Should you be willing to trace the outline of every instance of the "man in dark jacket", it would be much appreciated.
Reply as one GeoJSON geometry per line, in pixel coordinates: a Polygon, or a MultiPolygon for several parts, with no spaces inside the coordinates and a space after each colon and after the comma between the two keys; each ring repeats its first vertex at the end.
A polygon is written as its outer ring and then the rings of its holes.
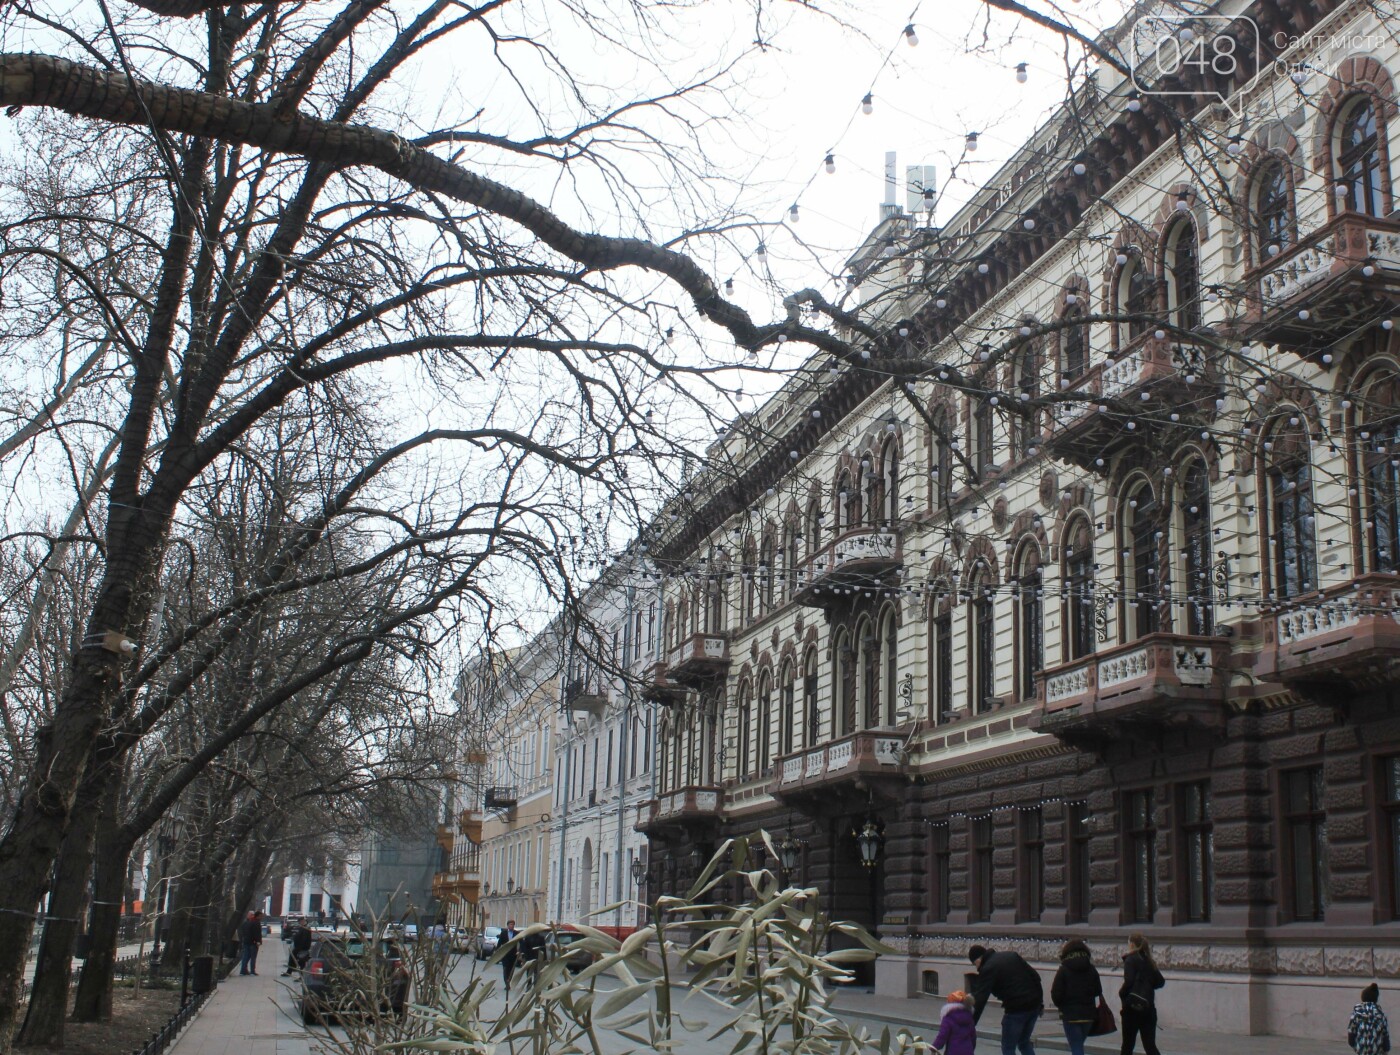
{"type": "Polygon", "coordinates": [[[256,960],[257,952],[262,940],[262,928],[258,913],[250,911],[244,921],[240,924],[239,933],[241,953],[240,975],[256,975],[256,960]]]}
{"type": "Polygon", "coordinates": [[[312,940],[312,930],[310,926],[305,924],[299,924],[293,929],[288,962],[284,975],[291,975],[294,971],[303,969],[309,957],[309,953],[312,940]]]}
{"type": "MultiPolygon", "coordinates": [[[[505,953],[502,959],[502,966],[506,991],[509,992],[512,979],[518,959],[518,945],[511,945],[505,953]]],[[[519,932],[515,920],[509,919],[499,938],[499,946],[504,947],[518,937],[519,932]]]]}
{"type": "Polygon", "coordinates": [[[1035,1025],[1043,1009],[1044,997],[1042,982],[1037,972],[1016,952],[997,952],[975,944],[969,951],[969,961],[979,969],[973,987],[975,1020],[979,1021],[989,997],[994,996],[1001,1000],[1003,1008],[1001,1045],[1003,1055],[1036,1055],[1032,1039],[1035,1025]]]}

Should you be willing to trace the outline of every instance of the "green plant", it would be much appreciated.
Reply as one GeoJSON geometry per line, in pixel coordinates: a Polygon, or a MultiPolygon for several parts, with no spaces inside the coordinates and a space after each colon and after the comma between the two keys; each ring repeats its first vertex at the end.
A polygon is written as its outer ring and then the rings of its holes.
{"type": "MultiPolygon", "coordinates": [[[[562,957],[546,958],[516,975],[521,978],[499,1015],[488,1014],[485,1006],[496,982],[475,977],[458,993],[445,984],[434,993],[421,990],[411,1035],[382,1044],[381,1050],[526,1055],[612,1055],[621,1040],[636,1045],[635,1051],[683,1052],[688,1035],[732,1039],[732,1050],[769,1055],[855,1055],[860,1052],[913,1053],[930,1051],[928,1043],[904,1030],[873,1035],[836,1017],[830,1009],[832,984],[850,979],[849,966],[891,951],[856,924],[831,920],[820,908],[816,889],[783,887],[769,870],[751,867],[750,840],[740,838],[721,846],[685,897],[662,897],[650,906],[651,923],[621,941],[593,928],[578,926],[584,937],[569,947],[593,956],[593,963],[574,974],[562,957]],[[717,894],[738,877],[747,895],[740,904],[726,904],[717,894]],[[830,938],[839,935],[857,947],[828,951],[830,938]]],[[[538,923],[522,932],[513,944],[549,928],[538,923]]],[[[772,861],[779,856],[766,831],[759,833],[772,861]]],[[[489,962],[497,963],[510,952],[510,944],[498,949],[489,962]]],[[[619,907],[611,904],[596,911],[600,916],[619,907]]]]}

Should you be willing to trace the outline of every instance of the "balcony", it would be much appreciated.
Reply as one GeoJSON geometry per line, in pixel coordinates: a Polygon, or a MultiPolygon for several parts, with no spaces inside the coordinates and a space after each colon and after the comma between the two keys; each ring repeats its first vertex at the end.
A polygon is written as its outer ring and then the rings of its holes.
{"type": "Polygon", "coordinates": [[[1244,334],[1251,339],[1306,350],[1327,346],[1372,321],[1400,291],[1400,222],[1343,213],[1245,275],[1248,303],[1244,334]]]}
{"type": "Polygon", "coordinates": [[[1051,433],[1046,445],[1052,454],[1088,470],[1102,469],[1110,453],[1130,444],[1152,443],[1172,422],[1171,415],[1176,414],[1180,428],[1196,427],[1213,416],[1215,393],[1210,383],[1209,347],[1170,336],[1158,339],[1153,331],[1134,338],[1119,358],[1098,364],[1064,392],[1072,400],[1053,404],[1051,433]],[[1129,406],[1143,409],[1139,417],[1127,417],[1129,406]]]}
{"type": "Polygon", "coordinates": [[[1037,676],[1041,710],[1032,718],[1031,727],[1078,746],[1098,745],[1142,733],[1153,735],[1168,727],[1221,730],[1225,720],[1226,661],[1230,646],[1221,638],[1158,633],[1050,669],[1037,676]]]}
{"type": "Polygon", "coordinates": [[[1370,574],[1325,591],[1313,602],[1278,612],[1265,622],[1265,663],[1272,654],[1272,678],[1306,695],[1343,706],[1354,691],[1400,685],[1400,575],[1370,574]]]}
{"type": "Polygon", "coordinates": [[[821,548],[798,567],[793,596],[797,603],[821,608],[833,603],[841,591],[854,587],[877,585],[888,574],[903,566],[901,538],[894,530],[872,526],[859,526],[846,531],[821,548]]]}
{"type": "Polygon", "coordinates": [[[463,810],[458,815],[457,822],[459,831],[467,840],[473,844],[479,845],[482,840],[482,827],[483,819],[481,815],[471,810],[463,810]]]}
{"type": "Polygon", "coordinates": [[[680,702],[686,694],[686,688],[671,678],[669,665],[664,662],[657,662],[646,668],[642,675],[640,692],[644,700],[668,706],[680,702]]]}
{"type": "Polygon", "coordinates": [[[454,834],[450,826],[446,824],[438,824],[436,827],[435,840],[436,844],[450,854],[452,852],[454,844],[454,834]]]}
{"type": "Polygon", "coordinates": [[[481,886],[479,870],[452,870],[435,873],[432,882],[432,896],[440,901],[464,901],[475,905],[479,899],[481,886]]]}
{"type": "Polygon", "coordinates": [[[820,800],[839,810],[844,807],[843,797],[873,795],[880,789],[905,783],[905,737],[896,733],[867,730],[850,735],[826,744],[778,757],[768,791],[773,797],[790,805],[805,801],[820,800]]]}
{"type": "Polygon", "coordinates": [[[483,807],[487,810],[510,810],[515,808],[517,804],[517,789],[513,786],[492,786],[484,790],[483,807]]]}
{"type": "Polygon", "coordinates": [[[607,694],[605,689],[593,679],[576,679],[568,683],[564,691],[564,704],[566,710],[598,716],[605,710],[607,702],[607,694]]]}
{"type": "Polygon", "coordinates": [[[672,652],[667,677],[673,682],[680,685],[694,685],[710,678],[724,675],[729,665],[728,641],[724,635],[718,634],[697,633],[684,640],[680,646],[672,652]]]}
{"type": "Polygon", "coordinates": [[[652,801],[647,817],[636,824],[636,830],[651,835],[670,833],[680,834],[717,828],[724,818],[721,808],[723,793],[718,786],[688,786],[660,796],[652,801]]]}

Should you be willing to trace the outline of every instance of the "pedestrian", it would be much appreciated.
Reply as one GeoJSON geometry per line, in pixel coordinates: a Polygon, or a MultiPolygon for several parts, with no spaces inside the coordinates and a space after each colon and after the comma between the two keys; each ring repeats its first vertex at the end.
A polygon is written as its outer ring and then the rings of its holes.
{"type": "Polygon", "coordinates": [[[1051,1000],[1059,1012],[1071,1055],[1085,1055],[1085,1043],[1089,1030],[1097,1019],[1098,1000],[1103,996],[1102,982],[1092,960],[1089,948],[1085,942],[1077,938],[1066,941],[1059,954],[1060,966],[1051,986],[1051,1000]]]}
{"type": "Polygon", "coordinates": [[[533,984],[538,975],[538,971],[544,957],[546,948],[545,932],[541,929],[527,934],[521,939],[519,960],[522,966],[527,972],[527,976],[533,984]]]}
{"type": "Polygon", "coordinates": [[[515,920],[509,919],[499,939],[499,945],[507,948],[502,960],[503,972],[506,990],[509,991],[518,956],[517,946],[510,944],[518,936],[518,932],[515,920]]]}
{"type": "Polygon", "coordinates": [[[1124,979],[1120,989],[1122,1032],[1121,1055],[1132,1055],[1137,1037],[1141,1033],[1145,1055],[1161,1055],[1156,1043],[1157,1015],[1154,993],[1165,985],[1165,979],[1153,960],[1149,943],[1142,934],[1130,934],[1128,951],[1123,957],[1124,979]]]}
{"type": "Polygon", "coordinates": [[[974,1006],[974,1022],[979,1021],[989,997],[994,996],[1002,1001],[1001,1047],[1003,1055],[1035,1055],[1032,1032],[1044,1006],[1043,984],[1037,972],[1016,952],[998,952],[975,944],[969,950],[969,961],[979,969],[973,986],[974,1006]]]}
{"type": "Polygon", "coordinates": [[[290,975],[295,971],[303,969],[308,959],[312,940],[312,929],[307,925],[299,923],[293,931],[287,968],[283,975],[290,975]]]}
{"type": "Polygon", "coordinates": [[[262,939],[261,926],[256,912],[250,910],[239,928],[240,950],[240,975],[256,975],[256,955],[262,939]]]}
{"type": "Polygon", "coordinates": [[[1379,985],[1372,982],[1361,991],[1361,1002],[1353,1007],[1348,1026],[1348,1044],[1359,1055],[1383,1055],[1391,1050],[1387,1018],[1378,1005],[1379,985]]]}
{"type": "Polygon", "coordinates": [[[973,998],[962,990],[954,990],[949,994],[940,1014],[940,1027],[933,1044],[934,1049],[942,1052],[946,1055],[974,1055],[976,1040],[976,1024],[973,1014],[973,998]]]}

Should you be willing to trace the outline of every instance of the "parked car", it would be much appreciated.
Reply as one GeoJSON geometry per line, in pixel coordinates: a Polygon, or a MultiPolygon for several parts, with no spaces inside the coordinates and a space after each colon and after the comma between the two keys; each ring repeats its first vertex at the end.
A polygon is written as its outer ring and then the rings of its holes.
{"type": "Polygon", "coordinates": [[[568,930],[558,930],[547,935],[546,944],[547,955],[549,959],[564,958],[568,969],[576,974],[596,961],[593,952],[573,947],[586,937],[582,933],[568,930]]]}
{"type": "Polygon", "coordinates": [[[322,934],[316,935],[301,980],[299,1007],[303,1023],[314,1024],[324,1017],[386,1013],[402,1016],[406,1013],[410,981],[398,944],[388,939],[368,940],[355,936],[322,934]],[[378,996],[378,1007],[368,1004],[376,992],[378,996]]]}
{"type": "Polygon", "coordinates": [[[486,959],[495,952],[499,945],[503,929],[497,926],[489,926],[484,928],[477,951],[477,958],[486,959]]]}
{"type": "Polygon", "coordinates": [[[303,926],[307,925],[307,920],[305,916],[298,914],[287,914],[282,918],[280,932],[280,938],[284,941],[289,941],[292,936],[294,930],[299,926],[303,926]]]}
{"type": "Polygon", "coordinates": [[[457,953],[467,953],[473,951],[475,947],[474,934],[465,927],[453,927],[451,936],[452,950],[457,953]]]}

